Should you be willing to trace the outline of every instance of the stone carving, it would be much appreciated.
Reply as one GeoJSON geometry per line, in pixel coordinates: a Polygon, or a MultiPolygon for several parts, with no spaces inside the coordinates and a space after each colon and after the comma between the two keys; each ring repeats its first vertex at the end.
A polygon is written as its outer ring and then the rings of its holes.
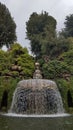
{"type": "Polygon", "coordinates": [[[36,69],[33,75],[33,79],[42,79],[41,71],[40,71],[39,67],[39,63],[37,62],[36,61],[35,66],[36,69]]]}

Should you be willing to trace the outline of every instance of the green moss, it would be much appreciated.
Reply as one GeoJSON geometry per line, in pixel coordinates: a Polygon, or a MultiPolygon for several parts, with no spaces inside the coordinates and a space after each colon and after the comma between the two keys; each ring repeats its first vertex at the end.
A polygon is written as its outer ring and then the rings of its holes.
{"type": "Polygon", "coordinates": [[[0,77],[0,105],[1,103],[2,97],[5,90],[8,92],[8,110],[11,104],[13,93],[16,87],[17,83],[20,79],[16,78],[15,79],[13,78],[4,77],[0,77]]]}
{"type": "Polygon", "coordinates": [[[72,100],[73,98],[73,77],[70,78],[69,87],[71,92],[72,100]]]}
{"type": "Polygon", "coordinates": [[[69,107],[68,104],[68,91],[70,91],[72,99],[73,102],[73,77],[71,77],[69,81],[67,81],[64,79],[57,79],[56,82],[58,87],[61,94],[62,99],[63,101],[64,107],[66,111],[72,113],[73,111],[73,107],[69,107]]]}

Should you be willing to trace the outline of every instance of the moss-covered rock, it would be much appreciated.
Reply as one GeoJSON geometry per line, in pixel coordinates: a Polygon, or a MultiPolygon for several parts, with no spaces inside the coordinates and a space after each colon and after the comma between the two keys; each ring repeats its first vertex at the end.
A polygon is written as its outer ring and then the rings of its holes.
{"type": "Polygon", "coordinates": [[[4,106],[2,106],[2,102],[5,102],[1,100],[3,100],[4,91],[5,92],[6,91],[8,95],[7,99],[5,99],[7,102],[7,108],[8,110],[11,104],[13,93],[16,87],[17,82],[21,79],[17,78],[14,78],[6,77],[0,77],[0,109],[4,109],[2,108],[6,107],[4,103],[4,106]]]}

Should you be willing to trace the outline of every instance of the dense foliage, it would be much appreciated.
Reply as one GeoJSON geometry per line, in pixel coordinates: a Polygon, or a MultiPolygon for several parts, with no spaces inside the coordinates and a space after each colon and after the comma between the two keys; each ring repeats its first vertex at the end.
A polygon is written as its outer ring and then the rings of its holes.
{"type": "Polygon", "coordinates": [[[16,31],[15,33],[16,29],[16,25],[12,17],[11,16],[11,15],[8,9],[5,5],[0,3],[0,48],[4,46],[2,45],[7,45],[5,46],[9,48],[12,43],[14,43],[14,42],[16,39],[16,31]]]}
{"type": "Polygon", "coordinates": [[[5,52],[1,50],[0,51],[0,76],[6,76],[4,75],[9,76],[16,77],[20,77],[25,78],[23,77],[28,78],[26,77],[31,78],[32,76],[32,74],[34,70],[34,62],[33,57],[29,55],[27,50],[26,48],[22,48],[19,44],[15,43],[17,44],[12,45],[10,50],[9,50],[6,52],[5,52]]]}
{"type": "Polygon", "coordinates": [[[52,40],[52,37],[53,39],[56,35],[56,20],[51,16],[47,14],[49,13],[45,12],[40,13],[42,14],[38,14],[35,12],[32,14],[31,15],[27,23],[26,24],[27,34],[27,38],[30,40],[31,48],[32,53],[35,54],[36,57],[40,57],[42,55],[44,46],[46,47],[45,51],[44,49],[45,53],[46,53],[47,45],[45,45],[50,43],[48,42],[52,40]]]}
{"type": "Polygon", "coordinates": [[[73,14],[69,14],[71,15],[66,16],[65,23],[64,21],[65,26],[63,30],[62,28],[61,35],[67,38],[68,37],[73,37],[73,14]]]}
{"type": "Polygon", "coordinates": [[[24,79],[32,78],[33,73],[34,69],[34,61],[33,57],[28,54],[28,50],[27,49],[22,47],[17,43],[15,44],[13,44],[9,50],[5,52],[6,51],[0,50],[0,109],[4,109],[4,106],[8,105],[7,106],[9,109],[11,102],[13,93],[15,89],[16,85],[19,80],[24,79]],[[9,96],[4,97],[5,95],[6,94],[9,96]]]}

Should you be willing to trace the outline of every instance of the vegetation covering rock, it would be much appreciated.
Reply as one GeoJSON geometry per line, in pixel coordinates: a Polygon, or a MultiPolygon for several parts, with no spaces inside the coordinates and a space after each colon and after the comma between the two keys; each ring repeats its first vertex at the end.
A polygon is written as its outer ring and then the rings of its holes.
{"type": "Polygon", "coordinates": [[[2,109],[6,108],[6,105],[8,109],[9,108],[11,103],[13,93],[15,89],[16,85],[18,81],[25,78],[26,79],[32,78],[32,75],[34,71],[34,58],[28,54],[28,52],[26,48],[23,48],[17,43],[12,45],[10,50],[6,51],[6,52],[2,50],[0,50],[0,109],[2,109]]]}

